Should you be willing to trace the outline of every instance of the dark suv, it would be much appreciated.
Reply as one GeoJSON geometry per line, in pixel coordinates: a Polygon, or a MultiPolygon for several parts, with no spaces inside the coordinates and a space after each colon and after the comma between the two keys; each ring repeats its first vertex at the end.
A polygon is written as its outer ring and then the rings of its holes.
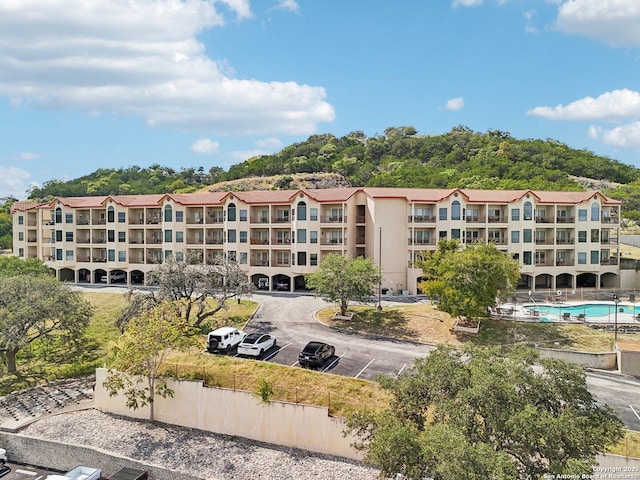
{"type": "Polygon", "coordinates": [[[322,342],[311,341],[307,344],[299,354],[299,362],[302,367],[321,367],[326,360],[334,356],[335,352],[335,347],[322,342]]]}

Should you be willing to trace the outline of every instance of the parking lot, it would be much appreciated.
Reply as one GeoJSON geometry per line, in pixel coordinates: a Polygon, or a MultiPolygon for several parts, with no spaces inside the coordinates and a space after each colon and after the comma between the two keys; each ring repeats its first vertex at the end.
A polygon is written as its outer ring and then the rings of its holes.
{"type": "Polygon", "coordinates": [[[27,479],[34,480],[44,480],[49,475],[61,473],[57,471],[47,470],[35,467],[10,463],[6,466],[9,467],[10,471],[4,474],[0,474],[0,478],[3,480],[23,480],[27,479]]]}
{"type": "MultiPolygon", "coordinates": [[[[325,361],[323,365],[315,370],[331,373],[338,375],[371,380],[375,380],[378,376],[382,375],[394,377],[409,366],[406,361],[400,360],[396,361],[388,358],[376,358],[372,356],[362,356],[355,352],[341,351],[336,346],[336,352],[334,356],[325,361]]],[[[305,343],[295,342],[289,342],[283,345],[279,345],[266,351],[259,360],[290,366],[302,368],[298,361],[298,354],[304,347],[305,343]]]]}

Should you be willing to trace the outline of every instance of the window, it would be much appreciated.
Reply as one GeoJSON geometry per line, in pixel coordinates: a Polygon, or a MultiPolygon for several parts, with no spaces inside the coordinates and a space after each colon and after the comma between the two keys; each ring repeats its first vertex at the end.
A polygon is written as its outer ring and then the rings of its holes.
{"type": "Polygon", "coordinates": [[[184,232],[182,231],[176,231],[175,238],[176,242],[179,243],[183,243],[184,241],[184,232]]]}
{"type": "Polygon", "coordinates": [[[236,221],[236,207],[234,203],[230,203],[227,208],[227,221],[236,221]]]}
{"type": "Polygon", "coordinates": [[[228,253],[228,260],[234,262],[236,262],[237,258],[237,252],[234,250],[230,250],[228,253]]]}
{"type": "Polygon", "coordinates": [[[587,256],[586,252],[578,252],[578,264],[587,264],[587,256]]]}
{"type": "MultiPolygon", "coordinates": [[[[451,220],[460,220],[461,215],[461,211],[460,202],[456,200],[452,202],[451,207],[451,220]]],[[[459,236],[457,237],[452,237],[455,238],[459,238],[459,236]]]]}
{"type": "Polygon", "coordinates": [[[126,242],[126,232],[118,232],[118,242],[123,243],[121,242],[126,242]]]}
{"type": "Polygon", "coordinates": [[[118,251],[118,261],[121,262],[125,262],[126,260],[126,251],[118,251]]]}
{"type": "Polygon", "coordinates": [[[115,231],[113,230],[108,230],[107,234],[108,242],[114,242],[115,240],[115,231]]]}
{"type": "Polygon", "coordinates": [[[56,242],[61,242],[62,240],[62,230],[56,230],[55,234],[56,240],[56,242]]]}
{"type": "Polygon", "coordinates": [[[461,237],[461,230],[459,229],[452,229],[451,232],[451,239],[460,239],[461,237]]]}
{"type": "Polygon", "coordinates": [[[167,259],[172,256],[173,253],[172,250],[165,250],[164,253],[164,258],[167,259]]]}
{"type": "Polygon", "coordinates": [[[113,223],[115,220],[115,210],[113,206],[109,206],[107,210],[107,220],[109,223],[113,223]]]}
{"type": "Polygon", "coordinates": [[[240,231],[239,234],[239,239],[240,243],[247,243],[247,231],[240,231]]]}
{"type": "Polygon", "coordinates": [[[247,252],[241,252],[239,256],[239,263],[242,264],[247,264],[248,259],[247,252]]]}
{"type": "Polygon", "coordinates": [[[448,212],[447,208],[446,207],[442,207],[440,208],[439,209],[439,220],[447,220],[448,212]]]}
{"type": "Polygon", "coordinates": [[[297,255],[297,264],[300,265],[305,265],[307,264],[306,257],[306,252],[298,252],[297,255]]]}
{"type": "Polygon", "coordinates": [[[600,221],[600,207],[598,203],[594,202],[591,207],[591,221],[600,221]]]}
{"type": "Polygon", "coordinates": [[[535,264],[538,265],[545,265],[546,263],[546,252],[542,251],[536,251],[535,254],[535,264]]]}
{"type": "Polygon", "coordinates": [[[523,252],[523,264],[526,265],[531,265],[532,263],[532,252],[530,251],[527,251],[523,252]]]}
{"type": "Polygon", "coordinates": [[[587,221],[587,210],[585,209],[579,209],[578,212],[578,220],[581,221],[587,221]]]}
{"type": "Polygon", "coordinates": [[[66,250],[65,253],[65,260],[68,261],[73,261],[74,255],[74,251],[72,250],[66,250]]]}
{"type": "Polygon", "coordinates": [[[20,257],[24,257],[24,248],[19,248],[18,251],[18,256],[20,257]]]}
{"type": "Polygon", "coordinates": [[[178,251],[175,256],[176,260],[176,261],[180,262],[184,261],[184,252],[180,251],[178,251]]]}
{"type": "Polygon", "coordinates": [[[247,221],[247,210],[245,209],[240,209],[239,212],[239,220],[242,221],[247,221]]]}
{"type": "Polygon", "coordinates": [[[519,243],[520,241],[520,232],[518,231],[511,231],[511,243],[519,243]]]}
{"type": "Polygon", "coordinates": [[[24,234],[23,232],[19,232],[18,235],[18,240],[20,241],[24,241],[24,234]]]}
{"type": "Polygon", "coordinates": [[[61,261],[63,258],[63,250],[61,249],[56,249],[56,260],[61,261]]]}
{"type": "Polygon", "coordinates": [[[18,224],[20,225],[24,225],[24,216],[20,215],[18,217],[18,224]]]}
{"type": "Polygon", "coordinates": [[[108,261],[110,262],[114,262],[115,260],[115,250],[113,249],[109,249],[108,252],[108,261]]]}
{"type": "Polygon", "coordinates": [[[318,243],[318,232],[316,231],[310,231],[310,243],[314,244],[318,243]]]}
{"type": "Polygon", "coordinates": [[[311,253],[310,256],[310,265],[313,266],[317,266],[318,264],[318,254],[314,253],[311,253]]]}
{"type": "MultiPolygon", "coordinates": [[[[290,214],[289,209],[277,209],[276,212],[276,221],[279,222],[289,222],[289,216],[290,214]]],[[[316,215],[317,213],[317,208],[316,210],[316,215]]]]}
{"type": "Polygon", "coordinates": [[[126,212],[118,212],[118,223],[126,223],[126,212]]]}
{"type": "MultiPolygon", "coordinates": [[[[55,223],[62,223],[62,212],[61,208],[57,207],[55,211],[55,223]]],[[[61,261],[61,258],[60,259],[61,261]]]]}
{"type": "Polygon", "coordinates": [[[277,251],[276,254],[275,262],[277,266],[285,266],[289,265],[289,255],[287,252],[277,251]]]}
{"type": "Polygon", "coordinates": [[[307,219],[306,214],[306,203],[304,202],[299,202],[297,206],[297,216],[299,221],[303,221],[307,219]]]}
{"type": "Polygon", "coordinates": [[[591,242],[598,243],[599,241],[600,236],[599,233],[599,229],[592,229],[591,232],[591,242]]]}
{"type": "Polygon", "coordinates": [[[73,232],[65,232],[65,240],[68,242],[73,242],[74,234],[73,232]]]}
{"type": "Polygon", "coordinates": [[[171,205],[166,205],[164,209],[164,222],[172,222],[173,220],[173,214],[171,205]]]}
{"type": "Polygon", "coordinates": [[[232,243],[236,243],[236,230],[234,229],[230,229],[227,233],[227,242],[232,243]]]}
{"type": "Polygon", "coordinates": [[[523,212],[523,219],[526,220],[532,220],[533,212],[532,203],[527,201],[524,205],[523,212]]]}
{"type": "Polygon", "coordinates": [[[578,231],[578,242],[581,243],[586,243],[587,241],[587,231],[578,231]]]}
{"type": "Polygon", "coordinates": [[[439,239],[447,239],[447,231],[439,231],[439,239]]]}
{"type": "Polygon", "coordinates": [[[524,229],[523,232],[523,243],[532,243],[532,230],[530,229],[524,229]]]}
{"type": "Polygon", "coordinates": [[[310,220],[313,221],[317,221],[318,219],[318,209],[316,208],[310,208],[310,220]]]}
{"type": "Polygon", "coordinates": [[[168,229],[164,231],[164,242],[172,242],[173,240],[173,231],[169,229],[168,229]]]}
{"type": "Polygon", "coordinates": [[[590,263],[593,264],[599,264],[600,262],[600,252],[596,250],[597,251],[591,251],[590,254],[590,263]]]}
{"type": "Polygon", "coordinates": [[[295,240],[299,243],[306,243],[306,230],[304,229],[298,229],[297,232],[297,240],[295,240]]]}
{"type": "Polygon", "coordinates": [[[65,216],[65,223],[70,224],[74,223],[73,222],[73,214],[71,213],[66,213],[65,216]]]}
{"type": "Polygon", "coordinates": [[[175,213],[175,221],[178,222],[184,222],[184,211],[180,210],[177,210],[175,213]]]}

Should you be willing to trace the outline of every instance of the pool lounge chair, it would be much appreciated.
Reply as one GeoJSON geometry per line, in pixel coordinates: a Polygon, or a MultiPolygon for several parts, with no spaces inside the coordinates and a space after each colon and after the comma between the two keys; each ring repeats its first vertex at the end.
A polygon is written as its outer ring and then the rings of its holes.
{"type": "Polygon", "coordinates": [[[568,320],[566,321],[570,320],[570,318],[571,314],[568,312],[564,312],[562,315],[562,320],[568,320]]]}
{"type": "Polygon", "coordinates": [[[578,321],[585,321],[586,317],[584,313],[580,313],[582,314],[578,314],[576,318],[577,318],[578,321]]]}

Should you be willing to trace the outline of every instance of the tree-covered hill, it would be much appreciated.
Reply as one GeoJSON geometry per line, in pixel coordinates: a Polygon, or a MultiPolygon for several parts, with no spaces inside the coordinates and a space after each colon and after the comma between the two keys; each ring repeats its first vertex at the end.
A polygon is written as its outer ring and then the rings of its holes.
{"type": "Polygon", "coordinates": [[[459,125],[443,135],[419,135],[414,127],[389,127],[382,135],[369,137],[358,131],[339,138],[331,134],[312,135],[305,141],[287,146],[276,154],[253,157],[226,170],[214,167],[205,172],[204,168],[184,168],[179,171],[157,165],[146,168],[133,167],[115,170],[101,169],[88,176],[65,182],[52,180],[31,192],[30,199],[40,199],[61,196],[179,192],[195,191],[216,182],[279,175],[280,179],[273,182],[272,188],[289,188],[293,174],[326,172],[342,175],[352,186],[383,186],[429,188],[453,187],[495,189],[583,190],[586,179],[597,184],[607,195],[625,201],[625,216],[640,220],[640,169],[609,158],[598,156],[589,151],[573,149],[555,140],[515,139],[507,132],[495,130],[479,133],[459,125]]]}

